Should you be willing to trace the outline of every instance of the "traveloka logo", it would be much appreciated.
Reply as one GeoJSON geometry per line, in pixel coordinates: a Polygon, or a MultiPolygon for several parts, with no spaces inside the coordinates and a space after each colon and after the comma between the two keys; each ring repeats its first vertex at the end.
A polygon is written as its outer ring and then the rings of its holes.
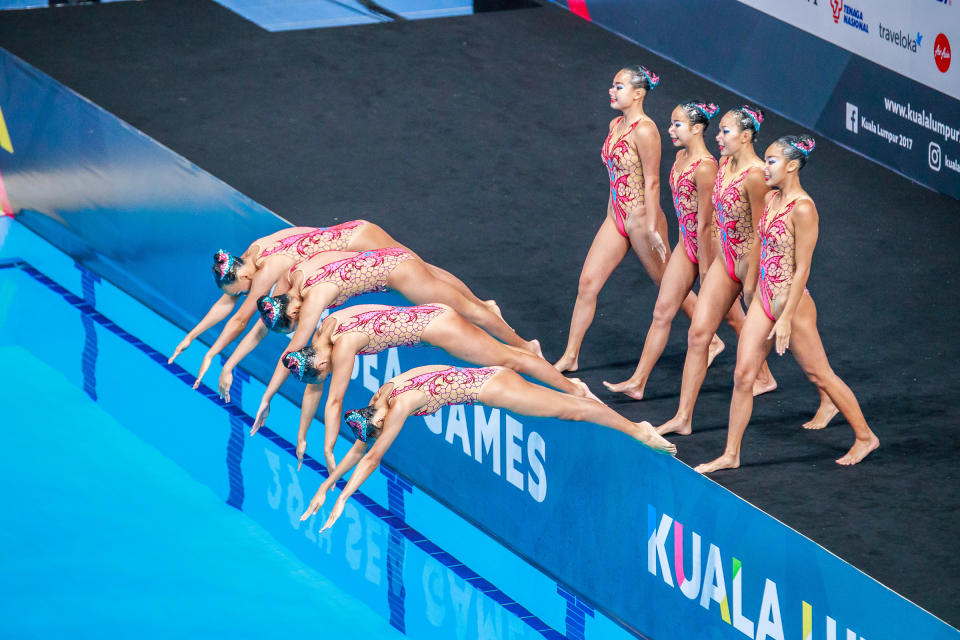
{"type": "Polygon", "coordinates": [[[894,45],[915,53],[921,45],[923,36],[918,31],[915,37],[898,29],[894,30],[886,27],[880,22],[878,33],[880,38],[894,45]]]}
{"type": "Polygon", "coordinates": [[[949,40],[945,34],[939,33],[934,44],[934,59],[937,67],[942,73],[946,73],[950,66],[951,62],[951,50],[949,40]]]}
{"type": "Polygon", "coordinates": [[[841,0],[831,0],[830,4],[832,11],[834,22],[839,23],[842,17],[843,23],[851,27],[859,30],[865,33],[869,33],[869,25],[864,19],[863,11],[841,0]]]}

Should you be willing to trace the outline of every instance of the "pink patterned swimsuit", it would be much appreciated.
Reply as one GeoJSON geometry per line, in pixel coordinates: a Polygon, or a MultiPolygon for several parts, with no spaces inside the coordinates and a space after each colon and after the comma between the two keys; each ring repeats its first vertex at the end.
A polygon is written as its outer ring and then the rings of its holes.
{"type": "MultiPolygon", "coordinates": [[[[707,158],[702,158],[691,165],[687,170],[676,176],[672,167],[669,176],[669,182],[678,219],[680,233],[688,257],[692,263],[698,264],[698,197],[696,183],[691,177],[699,165],[707,158]]],[[[709,159],[716,164],[716,160],[711,157],[709,159]]]]}
{"type": "Polygon", "coordinates": [[[412,415],[423,416],[433,414],[446,405],[473,404],[478,402],[481,389],[487,381],[502,369],[501,367],[469,368],[450,367],[446,369],[421,374],[408,379],[403,387],[396,386],[389,396],[393,398],[407,391],[416,390],[423,392],[428,398],[427,402],[412,415]]]}
{"type": "Polygon", "coordinates": [[[723,170],[729,162],[729,157],[720,165],[712,195],[715,212],[715,224],[720,233],[721,247],[729,276],[737,282],[741,282],[736,273],[736,267],[739,262],[750,250],[753,240],[753,229],[752,214],[749,201],[740,192],[739,187],[752,167],[745,168],[726,188],[722,187],[724,171],[723,170]]]}
{"type": "Polygon", "coordinates": [[[761,253],[759,279],[760,296],[764,311],[770,320],[776,321],[773,311],[774,301],[782,294],[789,291],[795,271],[795,231],[789,218],[798,198],[790,202],[780,212],[770,212],[770,202],[764,209],[758,229],[761,245],[761,253]]]}
{"type": "MultiPolygon", "coordinates": [[[[369,338],[369,344],[357,353],[367,355],[379,353],[391,347],[420,345],[422,333],[433,320],[448,309],[445,307],[427,304],[410,307],[391,307],[384,309],[372,310],[355,314],[341,322],[338,316],[338,325],[331,336],[335,337],[351,332],[361,333],[369,338]]],[[[350,309],[340,312],[346,318],[350,309]]]]}
{"type": "Polygon", "coordinates": [[[629,144],[627,139],[641,121],[635,122],[611,144],[614,128],[623,121],[622,115],[610,130],[601,149],[602,159],[609,173],[610,185],[610,200],[618,232],[624,237],[629,237],[625,226],[631,210],[642,206],[644,201],[642,169],[638,154],[629,144]]]}
{"type": "MultiPolygon", "coordinates": [[[[386,291],[388,277],[398,265],[414,257],[407,250],[396,247],[390,247],[360,252],[353,256],[326,264],[313,274],[307,274],[301,289],[301,293],[319,283],[329,283],[337,287],[339,291],[338,295],[328,307],[335,307],[341,305],[353,296],[378,291],[386,291]]],[[[297,269],[296,265],[291,269],[291,273],[297,269]]]]}
{"type": "Polygon", "coordinates": [[[293,259],[296,264],[310,258],[322,251],[339,251],[346,250],[357,228],[365,224],[363,220],[356,220],[329,227],[316,228],[310,231],[291,235],[279,239],[263,249],[256,260],[256,265],[260,266],[262,260],[272,255],[282,255],[293,259]]]}

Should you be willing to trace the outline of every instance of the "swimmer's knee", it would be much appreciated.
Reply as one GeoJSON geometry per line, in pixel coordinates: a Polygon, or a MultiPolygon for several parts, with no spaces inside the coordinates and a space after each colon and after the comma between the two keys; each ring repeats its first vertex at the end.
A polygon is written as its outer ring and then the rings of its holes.
{"type": "Polygon", "coordinates": [[[709,346],[714,334],[715,333],[704,328],[693,323],[688,331],[688,349],[707,349],[709,346]]]}
{"type": "Polygon", "coordinates": [[[653,323],[656,324],[669,326],[672,323],[675,313],[670,310],[667,305],[658,303],[655,307],[653,313],[653,323]]]}
{"type": "Polygon", "coordinates": [[[578,296],[596,298],[604,283],[604,279],[596,275],[583,273],[585,274],[581,274],[578,286],[578,296]]]}
{"type": "Polygon", "coordinates": [[[751,364],[746,364],[738,363],[735,369],[734,376],[734,387],[741,389],[752,389],[754,383],[759,373],[759,368],[751,364]]]}

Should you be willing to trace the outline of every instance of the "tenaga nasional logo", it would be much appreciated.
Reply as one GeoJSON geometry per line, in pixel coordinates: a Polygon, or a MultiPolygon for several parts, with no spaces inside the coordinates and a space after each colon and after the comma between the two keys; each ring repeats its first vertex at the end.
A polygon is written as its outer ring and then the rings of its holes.
{"type": "Polygon", "coordinates": [[[847,3],[842,0],[830,0],[830,4],[834,21],[839,24],[842,18],[843,24],[859,30],[865,33],[869,33],[869,25],[864,19],[863,11],[860,9],[847,3]]]}
{"type": "Polygon", "coordinates": [[[934,43],[934,60],[939,71],[946,73],[950,66],[951,62],[951,50],[949,40],[945,34],[939,33],[934,43]]]}
{"type": "Polygon", "coordinates": [[[878,27],[878,36],[889,43],[915,53],[921,45],[923,37],[918,31],[914,37],[911,33],[906,33],[899,29],[894,30],[885,25],[881,22],[878,27]]]}

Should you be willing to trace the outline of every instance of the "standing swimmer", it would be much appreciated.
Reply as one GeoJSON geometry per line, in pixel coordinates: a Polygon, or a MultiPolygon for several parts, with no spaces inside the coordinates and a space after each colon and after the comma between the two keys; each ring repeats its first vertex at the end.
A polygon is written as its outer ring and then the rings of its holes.
{"type": "Polygon", "coordinates": [[[741,442],[753,409],[753,385],[761,366],[775,344],[778,355],[783,355],[788,348],[809,378],[822,394],[826,394],[847,420],[855,433],[855,442],[845,455],[835,461],[842,465],[855,465],[879,446],[879,439],[869,428],[854,394],[830,367],[816,324],[817,312],[813,299],[805,288],[818,235],[818,213],[813,201],[801,186],[798,174],[816,145],[812,137],[803,135],[781,137],[766,149],[764,173],[767,184],[775,190],[768,195],[758,229],[761,245],[759,272],[759,297],[755,296],[749,308],[739,342],[734,391],[731,401],[727,441],[723,455],[708,463],[697,466],[695,470],[702,473],[739,467],[741,442]]]}
{"type": "MultiPolygon", "coordinates": [[[[660,78],[642,66],[638,65],[619,70],[609,91],[610,107],[624,113],[611,121],[608,135],[601,150],[603,161],[609,173],[610,189],[606,217],[596,234],[583,265],[564,355],[554,365],[559,371],[576,371],[582,341],[594,317],[599,292],[613,271],[632,247],[652,280],[659,286],[671,251],[663,239],[667,237],[667,222],[659,203],[660,138],[656,125],[644,112],[643,103],[646,94],[658,84],[660,78]]],[[[681,306],[688,316],[692,315],[697,296],[691,293],[684,300],[681,306]]]]}
{"type": "MultiPolygon", "coordinates": [[[[666,266],[653,314],[653,319],[644,340],[642,355],[634,373],[628,380],[615,384],[603,382],[610,391],[623,393],[637,400],[642,399],[649,375],[666,347],[673,319],[692,289],[699,275],[702,285],[707,270],[717,254],[717,242],[712,238],[713,208],[711,190],[717,177],[717,162],[707,149],[703,139],[703,134],[718,109],[716,104],[699,101],[688,101],[676,107],[671,115],[669,135],[675,147],[679,147],[674,164],[670,171],[669,181],[679,225],[680,238],[666,266]]],[[[726,315],[727,321],[738,333],[743,320],[743,312],[735,302],[726,315]]],[[[708,364],[723,348],[723,343],[717,337],[710,349],[708,364]]]]}

